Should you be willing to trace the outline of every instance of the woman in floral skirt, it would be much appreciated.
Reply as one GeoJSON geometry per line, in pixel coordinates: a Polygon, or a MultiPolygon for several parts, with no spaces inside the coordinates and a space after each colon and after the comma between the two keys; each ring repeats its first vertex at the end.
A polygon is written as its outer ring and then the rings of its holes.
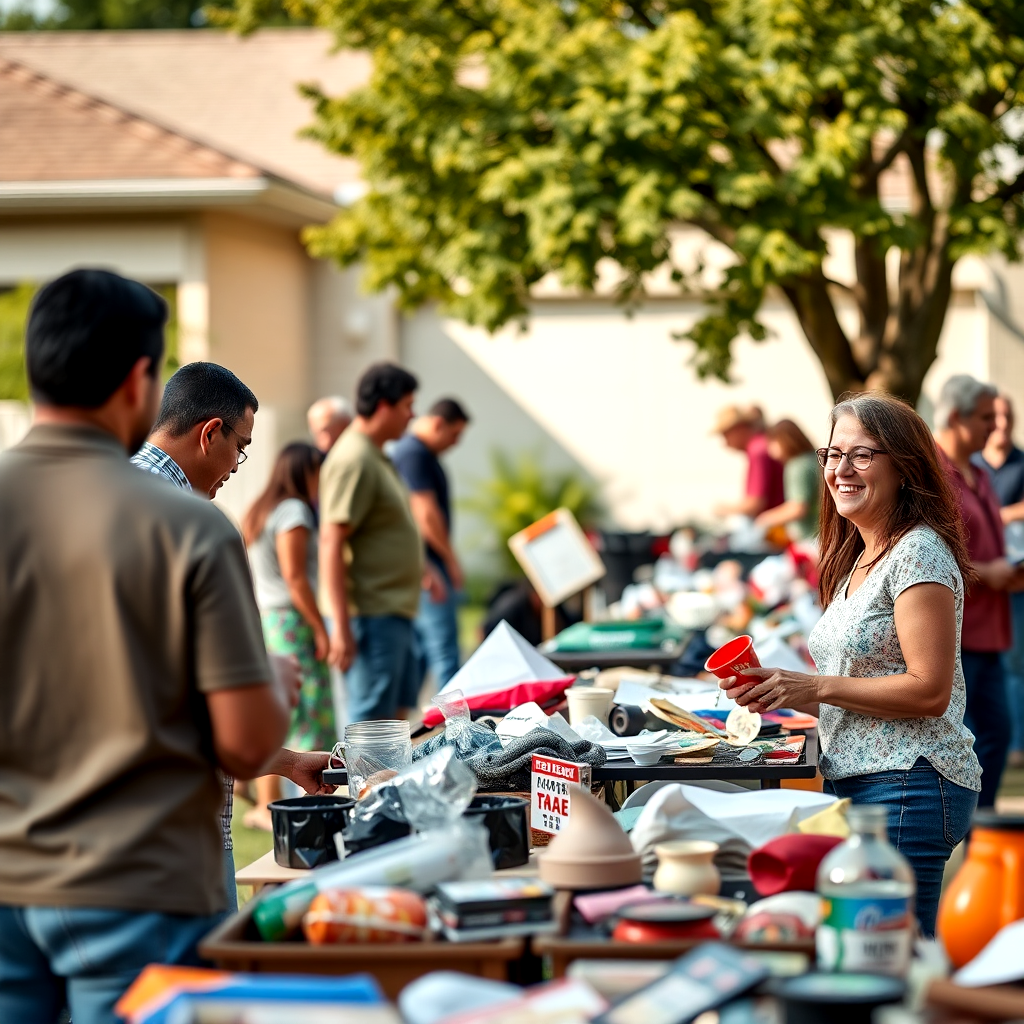
{"type": "MultiPolygon", "coordinates": [[[[330,750],[335,742],[335,725],[327,663],[328,635],[316,602],[318,558],[317,492],[322,453],[307,443],[292,443],[280,451],[267,486],[247,512],[242,529],[248,547],[267,649],[271,653],[296,656],[300,668],[302,687],[298,706],[294,709],[286,746],[299,751],[330,750]]],[[[271,830],[268,804],[280,796],[280,781],[273,775],[256,780],[257,804],[244,818],[246,826],[271,830]]]]}

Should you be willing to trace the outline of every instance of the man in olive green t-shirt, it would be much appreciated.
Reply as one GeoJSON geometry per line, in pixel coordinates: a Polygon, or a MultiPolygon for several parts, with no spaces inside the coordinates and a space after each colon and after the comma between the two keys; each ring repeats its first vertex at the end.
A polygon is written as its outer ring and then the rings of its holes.
{"type": "Polygon", "coordinates": [[[333,622],[329,663],[345,673],[348,722],[394,718],[401,710],[414,708],[423,676],[422,660],[416,648],[413,630],[424,575],[423,544],[410,509],[408,492],[382,449],[385,443],[400,438],[411,420],[417,379],[402,368],[385,362],[371,366],[357,384],[356,418],[332,448],[323,465],[319,484],[321,523],[321,582],[333,622]]]}

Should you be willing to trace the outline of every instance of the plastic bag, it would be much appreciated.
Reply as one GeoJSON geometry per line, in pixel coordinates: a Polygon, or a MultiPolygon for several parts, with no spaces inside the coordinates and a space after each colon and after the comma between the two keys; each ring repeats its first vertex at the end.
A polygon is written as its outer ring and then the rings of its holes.
{"type": "MultiPolygon", "coordinates": [[[[460,818],[476,793],[477,783],[473,772],[460,761],[454,748],[446,746],[375,788],[352,809],[350,828],[379,816],[406,822],[416,831],[447,827],[460,818]]],[[[348,829],[345,833],[348,844],[348,829]]]]}
{"type": "Polygon", "coordinates": [[[446,747],[454,749],[460,759],[501,748],[501,742],[492,725],[473,722],[467,700],[461,690],[455,689],[438,694],[432,702],[441,712],[445,721],[445,730],[443,734],[432,739],[414,749],[414,763],[419,761],[446,747]]]}

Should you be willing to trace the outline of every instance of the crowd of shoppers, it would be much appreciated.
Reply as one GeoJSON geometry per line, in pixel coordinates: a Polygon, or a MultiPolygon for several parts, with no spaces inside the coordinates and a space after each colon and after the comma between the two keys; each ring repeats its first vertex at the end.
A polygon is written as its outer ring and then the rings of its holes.
{"type": "MultiPolygon", "coordinates": [[[[458,443],[471,418],[456,399],[441,399],[414,422],[417,378],[391,362],[372,365],[358,382],[354,409],[336,396],[315,402],[307,418],[312,441],[287,444],[239,530],[210,500],[245,461],[259,410],[258,397],[229,370],[206,361],[185,365],[160,389],[167,304],[145,286],[104,271],[78,270],[45,286],[33,302],[26,335],[26,364],[36,412],[27,438],[0,458],[0,633],[5,683],[0,689],[0,1021],[54,1021],[65,1007],[77,1024],[112,1021],[114,1003],[147,962],[197,963],[196,945],[234,900],[231,830],[232,778],[257,780],[259,799],[251,823],[265,827],[279,777],[315,794],[339,727],[327,666],[344,673],[346,720],[396,717],[413,711],[428,667],[440,686],[459,668],[456,607],[465,578],[454,548],[449,480],[439,458],[458,443]]],[[[743,499],[727,509],[800,542],[817,539],[823,617],[808,638],[816,673],[759,668],[722,682],[730,697],[756,711],[794,708],[818,715],[825,788],[841,797],[889,806],[889,836],[915,869],[921,930],[933,934],[944,863],[967,832],[975,806],[993,805],[1007,756],[1024,747],[1021,604],[1024,545],[1007,546],[1006,531],[1024,524],[1024,453],[1013,444],[1013,407],[991,386],[960,374],[944,384],[935,410],[934,435],[909,405],[877,393],[853,396],[833,408],[826,445],[818,450],[792,419],[766,425],[760,408],[722,409],[715,430],[749,462],[743,499]]]]}

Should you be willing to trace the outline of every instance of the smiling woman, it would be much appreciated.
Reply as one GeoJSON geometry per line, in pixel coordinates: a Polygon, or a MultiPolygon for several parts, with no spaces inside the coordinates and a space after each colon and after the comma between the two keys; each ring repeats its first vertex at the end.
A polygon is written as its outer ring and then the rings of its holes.
{"type": "Polygon", "coordinates": [[[967,832],[980,788],[980,771],[970,732],[964,727],[965,687],[959,652],[965,581],[974,579],[958,507],[926,425],[909,406],[884,394],[861,394],[834,408],[829,446],[817,452],[826,483],[821,506],[821,598],[826,611],[808,641],[819,675],[768,669],[750,671],[762,681],[754,686],[735,678],[722,684],[738,702],[758,712],[785,706],[816,713],[820,722],[820,764],[827,790],[858,803],[887,804],[890,839],[915,869],[918,886],[917,912],[924,935],[933,935],[943,868],[953,848],[967,832]]]}

